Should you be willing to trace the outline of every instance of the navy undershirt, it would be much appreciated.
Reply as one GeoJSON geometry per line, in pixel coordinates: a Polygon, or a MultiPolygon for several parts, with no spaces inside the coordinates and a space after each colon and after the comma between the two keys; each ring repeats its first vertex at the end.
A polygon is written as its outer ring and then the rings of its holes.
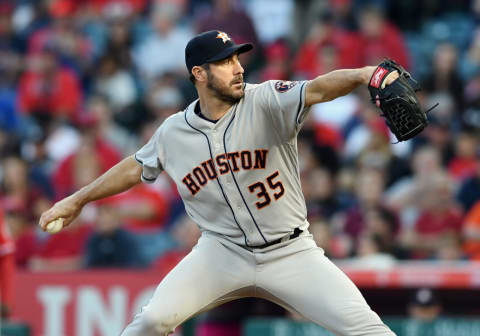
{"type": "Polygon", "coordinates": [[[194,111],[197,115],[203,119],[213,123],[215,123],[219,120],[213,120],[209,119],[203,115],[201,111],[200,104],[198,101],[197,104],[195,106],[194,111]]]}

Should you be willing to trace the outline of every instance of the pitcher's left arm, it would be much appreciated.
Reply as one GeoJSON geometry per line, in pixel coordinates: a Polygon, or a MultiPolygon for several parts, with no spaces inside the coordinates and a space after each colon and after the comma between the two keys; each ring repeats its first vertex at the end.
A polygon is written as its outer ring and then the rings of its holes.
{"type": "MultiPolygon", "coordinates": [[[[332,71],[326,74],[317,77],[307,83],[306,88],[305,105],[310,106],[314,104],[330,101],[338,97],[343,96],[349,93],[359,86],[363,84],[367,85],[377,66],[366,66],[366,67],[355,69],[344,69],[332,71]]],[[[398,77],[398,73],[395,72],[385,79],[387,85],[394,81],[398,77]]]]}

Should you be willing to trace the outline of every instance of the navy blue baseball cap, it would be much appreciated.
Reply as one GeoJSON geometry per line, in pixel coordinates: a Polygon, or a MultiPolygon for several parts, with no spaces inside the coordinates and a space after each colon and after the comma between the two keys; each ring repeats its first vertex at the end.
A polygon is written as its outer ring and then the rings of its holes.
{"type": "Polygon", "coordinates": [[[196,36],[189,41],[185,49],[185,60],[189,75],[194,66],[199,66],[203,64],[218,61],[229,57],[235,53],[240,54],[249,51],[253,49],[253,45],[249,43],[241,44],[237,44],[224,32],[216,30],[204,32],[196,36]]]}

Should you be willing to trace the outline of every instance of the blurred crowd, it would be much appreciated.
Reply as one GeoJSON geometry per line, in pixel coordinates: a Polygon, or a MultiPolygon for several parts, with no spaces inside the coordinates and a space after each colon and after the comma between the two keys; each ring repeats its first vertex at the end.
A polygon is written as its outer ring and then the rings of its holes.
{"type": "Polygon", "coordinates": [[[0,0],[0,267],[4,270],[16,268],[37,271],[65,271],[103,267],[172,267],[192,248],[200,234],[195,224],[187,218],[173,182],[164,174],[152,185],[142,184],[125,193],[86,206],[79,219],[55,236],[38,230],[38,216],[55,202],[84,186],[147,142],[157,126],[168,116],[184,108],[196,95],[184,64],[184,46],[196,33],[216,28],[227,32],[237,43],[254,42],[255,51],[242,57],[247,83],[275,79],[305,80],[335,69],[375,65],[385,57],[394,58],[419,79],[423,89],[418,95],[425,109],[438,102],[440,106],[429,114],[430,126],[414,140],[398,144],[369,98],[365,87],[334,101],[314,106],[298,140],[301,177],[313,236],[331,258],[354,260],[357,265],[369,267],[389,267],[404,259],[441,260],[480,260],[480,1],[444,0],[323,0],[0,0]]]}

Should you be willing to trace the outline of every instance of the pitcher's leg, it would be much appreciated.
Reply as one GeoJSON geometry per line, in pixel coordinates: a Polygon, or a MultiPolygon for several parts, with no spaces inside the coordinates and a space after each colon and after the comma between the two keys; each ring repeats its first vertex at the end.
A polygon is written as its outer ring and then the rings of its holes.
{"type": "MultiPolygon", "coordinates": [[[[286,306],[296,311],[310,320],[329,329],[339,335],[352,335],[385,336],[394,334],[381,320],[376,313],[372,311],[359,291],[350,279],[325,256],[322,249],[318,248],[310,237],[298,239],[289,246],[283,247],[292,251],[279,258],[273,258],[271,262],[266,261],[264,266],[257,272],[258,280],[257,284],[270,295],[286,306]],[[294,253],[296,248],[299,252],[294,253]]],[[[269,253],[276,253],[274,250],[269,253]]]]}
{"type": "Polygon", "coordinates": [[[242,290],[253,285],[254,268],[244,257],[231,250],[227,249],[212,237],[202,236],[198,244],[159,284],[149,302],[127,327],[121,336],[161,336],[168,335],[180,324],[190,317],[212,305],[220,304],[245,294],[242,290]]]}

